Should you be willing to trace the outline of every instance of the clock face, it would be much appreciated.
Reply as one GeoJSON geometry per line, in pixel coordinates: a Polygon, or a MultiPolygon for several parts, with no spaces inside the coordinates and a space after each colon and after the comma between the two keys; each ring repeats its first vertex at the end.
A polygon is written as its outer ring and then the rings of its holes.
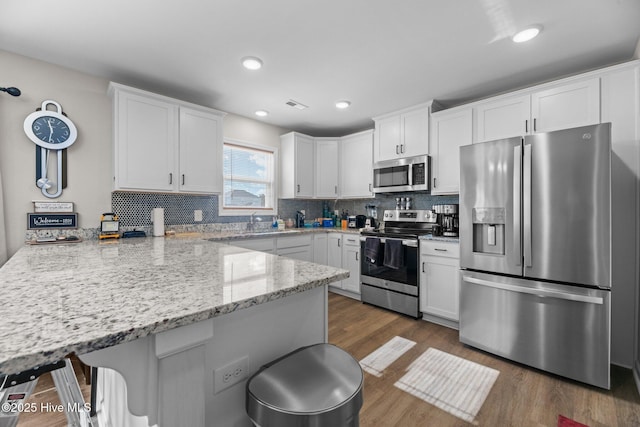
{"type": "Polygon", "coordinates": [[[32,130],[34,135],[43,142],[51,144],[61,144],[67,141],[71,135],[71,131],[68,125],[63,121],[58,118],[51,116],[41,116],[32,123],[32,130]]]}
{"type": "Polygon", "coordinates": [[[61,113],[62,109],[60,105],[53,101],[44,101],[41,110],[33,112],[26,117],[24,123],[24,129],[26,136],[37,145],[45,149],[52,150],[61,150],[67,148],[73,144],[77,137],[77,130],[74,124],[71,120],[61,113]],[[56,106],[58,111],[46,110],[49,104],[56,106]]]}

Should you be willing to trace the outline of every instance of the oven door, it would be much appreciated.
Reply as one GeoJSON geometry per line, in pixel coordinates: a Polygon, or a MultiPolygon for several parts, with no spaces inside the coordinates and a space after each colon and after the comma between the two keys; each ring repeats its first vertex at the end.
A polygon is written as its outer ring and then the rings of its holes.
{"type": "Polygon", "coordinates": [[[360,237],[361,243],[361,273],[362,281],[377,286],[383,287],[417,296],[418,282],[418,239],[403,239],[404,265],[397,269],[384,266],[382,262],[386,238],[380,238],[381,242],[380,255],[379,259],[375,264],[370,262],[365,255],[365,245],[366,237],[360,237]]]}

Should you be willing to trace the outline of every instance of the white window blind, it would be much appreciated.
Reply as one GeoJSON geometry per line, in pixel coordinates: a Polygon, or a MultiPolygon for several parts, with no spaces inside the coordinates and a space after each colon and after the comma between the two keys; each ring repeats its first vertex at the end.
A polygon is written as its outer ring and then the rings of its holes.
{"type": "Polygon", "coordinates": [[[275,202],[274,188],[275,184],[274,174],[275,164],[274,153],[265,149],[261,149],[230,143],[225,143],[223,153],[223,175],[224,179],[223,196],[223,209],[229,209],[272,210],[275,202]]]}

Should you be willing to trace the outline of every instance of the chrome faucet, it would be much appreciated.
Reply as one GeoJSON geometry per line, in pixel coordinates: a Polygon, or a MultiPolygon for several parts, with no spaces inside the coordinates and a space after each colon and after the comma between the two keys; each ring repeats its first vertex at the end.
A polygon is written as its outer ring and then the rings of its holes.
{"type": "Polygon", "coordinates": [[[248,231],[249,230],[253,231],[254,230],[254,226],[256,221],[259,222],[263,220],[259,217],[257,217],[255,216],[257,212],[254,212],[250,214],[250,222],[248,222],[246,227],[248,231]]]}

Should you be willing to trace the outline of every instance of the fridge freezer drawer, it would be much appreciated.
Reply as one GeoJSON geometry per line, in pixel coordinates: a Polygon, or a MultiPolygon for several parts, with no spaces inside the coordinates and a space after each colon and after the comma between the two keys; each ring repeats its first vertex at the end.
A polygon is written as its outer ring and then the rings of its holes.
{"type": "Polygon", "coordinates": [[[559,375],[607,389],[610,387],[610,291],[589,289],[467,271],[463,271],[461,278],[460,303],[460,341],[464,343],[512,360],[559,375]]]}

